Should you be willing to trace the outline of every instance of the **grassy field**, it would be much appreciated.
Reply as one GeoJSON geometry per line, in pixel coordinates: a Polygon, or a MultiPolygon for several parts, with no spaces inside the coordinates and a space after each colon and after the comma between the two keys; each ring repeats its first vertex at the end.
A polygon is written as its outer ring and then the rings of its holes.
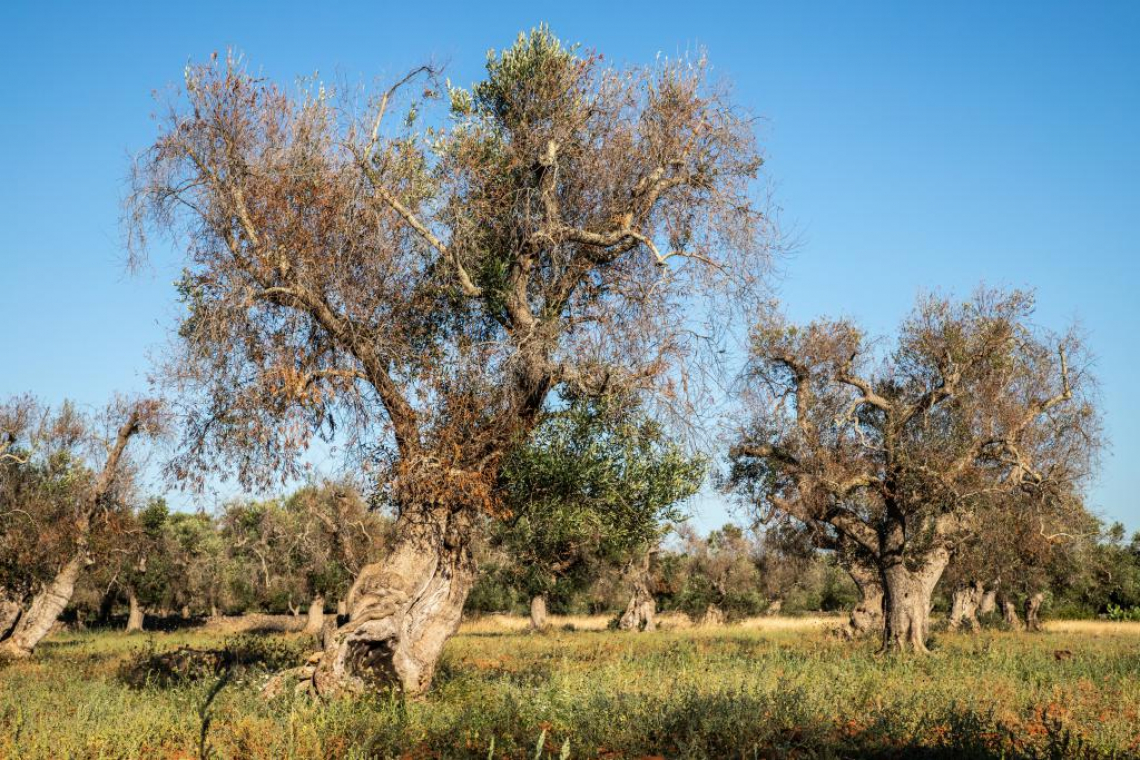
{"type": "Polygon", "coordinates": [[[410,702],[393,697],[323,703],[290,696],[266,703],[257,694],[268,670],[302,658],[310,643],[294,633],[239,633],[240,625],[131,636],[116,632],[61,634],[45,642],[35,660],[0,666],[0,758],[489,758],[549,758],[1114,757],[1140,757],[1140,624],[1055,624],[1044,634],[937,635],[933,656],[920,659],[875,656],[873,642],[845,643],[828,635],[822,619],[765,619],[719,629],[692,628],[672,619],[669,629],[650,635],[607,632],[602,618],[555,619],[558,630],[542,635],[527,634],[522,619],[494,617],[468,623],[449,645],[431,695],[410,702]],[[225,665],[184,674],[146,667],[153,655],[183,645],[228,651],[225,665]]]}

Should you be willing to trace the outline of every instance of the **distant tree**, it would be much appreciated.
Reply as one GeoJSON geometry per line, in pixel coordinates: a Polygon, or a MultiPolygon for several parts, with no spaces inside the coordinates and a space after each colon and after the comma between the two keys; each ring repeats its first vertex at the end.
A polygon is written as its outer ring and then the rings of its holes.
{"type": "Polygon", "coordinates": [[[486,77],[469,90],[443,85],[431,71],[417,70],[369,103],[345,103],[317,84],[295,96],[229,60],[187,68],[184,95],[163,118],[157,139],[139,160],[125,214],[133,247],[155,229],[177,235],[186,259],[179,289],[187,309],[166,377],[195,404],[173,473],[192,480],[220,468],[262,482],[290,475],[312,437],[342,430],[357,461],[383,462],[385,493],[398,512],[392,549],[381,562],[363,569],[348,600],[349,619],[320,663],[314,682],[320,691],[369,688],[357,665],[385,660],[369,672],[416,694],[428,688],[443,644],[456,629],[476,572],[469,549],[482,515],[502,512],[494,494],[506,453],[538,423],[548,402],[564,391],[598,396],[621,389],[663,399],[682,411],[701,389],[698,355],[716,356],[717,342],[693,326],[713,317],[721,328],[753,294],[767,269],[771,238],[753,187],[761,165],[750,118],[707,78],[705,61],[663,61],[647,69],[616,69],[538,29],[487,60],[486,77]]]}
{"type": "Polygon", "coordinates": [[[759,614],[766,606],[760,574],[757,564],[757,547],[739,526],[728,524],[704,537],[690,526],[684,526],[679,533],[682,539],[681,549],[686,560],[684,581],[675,601],[676,606],[695,620],[710,625],[722,624],[725,620],[759,614]]]}
{"type": "Polygon", "coordinates": [[[705,462],[685,455],[678,445],[668,441],[660,425],[646,417],[642,411],[614,399],[598,401],[580,399],[561,410],[548,413],[527,441],[510,454],[503,469],[503,504],[509,515],[497,528],[496,542],[512,560],[516,581],[531,599],[531,625],[537,630],[545,627],[548,595],[570,597],[592,584],[604,568],[628,564],[656,545],[673,524],[685,519],[679,504],[696,492],[704,476],[705,462]]]}
{"type": "Polygon", "coordinates": [[[89,565],[102,559],[91,552],[93,534],[132,504],[134,495],[134,471],[127,448],[138,435],[151,436],[161,433],[163,420],[158,402],[115,400],[100,416],[85,415],[68,402],[53,411],[27,399],[17,399],[4,406],[0,419],[7,428],[0,474],[0,586],[5,599],[0,654],[9,657],[28,657],[50,630],[72,598],[78,578],[89,565]]]}
{"type": "Polygon", "coordinates": [[[981,291],[964,304],[937,298],[925,298],[902,327],[893,353],[876,357],[856,326],[844,321],[818,321],[801,328],[788,323],[773,309],[762,315],[754,328],[746,399],[753,416],[732,451],[732,483],[762,513],[773,509],[853,543],[876,563],[885,591],[884,648],[924,651],[932,593],[958,543],[976,527],[976,511],[994,503],[996,493],[1020,494],[1040,505],[1077,490],[1090,473],[1101,436],[1089,361],[1075,332],[1056,337],[1032,326],[1033,298],[1025,293],[981,291]]]}

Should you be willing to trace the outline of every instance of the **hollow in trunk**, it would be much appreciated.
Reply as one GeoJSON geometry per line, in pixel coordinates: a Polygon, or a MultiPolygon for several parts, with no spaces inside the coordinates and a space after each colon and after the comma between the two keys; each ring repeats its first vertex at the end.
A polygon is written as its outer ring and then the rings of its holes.
{"type": "Polygon", "coordinates": [[[322,695],[394,687],[409,695],[417,695],[429,689],[443,645],[459,626],[464,603],[475,579],[475,568],[468,544],[472,528],[470,515],[464,510],[436,506],[404,510],[395,526],[398,540],[383,561],[365,566],[354,583],[347,599],[348,620],[328,638],[328,643],[312,678],[317,692],[322,695]]]}
{"type": "Polygon", "coordinates": [[[852,562],[846,569],[855,584],[860,595],[860,599],[852,610],[847,625],[840,629],[841,635],[851,638],[857,638],[881,630],[883,626],[883,612],[884,594],[880,574],[871,566],[861,563],[852,562]]]}

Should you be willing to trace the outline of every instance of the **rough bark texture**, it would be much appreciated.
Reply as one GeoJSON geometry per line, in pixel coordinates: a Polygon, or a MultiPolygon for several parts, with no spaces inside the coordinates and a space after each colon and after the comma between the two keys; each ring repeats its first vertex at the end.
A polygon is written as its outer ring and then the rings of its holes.
{"type": "Polygon", "coordinates": [[[547,608],[546,599],[544,595],[539,594],[532,597],[530,605],[530,628],[534,631],[544,631],[548,626],[547,608]]]}
{"type": "Polygon", "coordinates": [[[997,594],[996,588],[985,591],[980,600],[977,612],[978,615],[986,615],[992,613],[996,610],[997,604],[996,600],[997,594]]]}
{"type": "Polygon", "coordinates": [[[308,610],[306,624],[303,633],[309,635],[316,636],[320,636],[324,627],[324,622],[325,618],[324,607],[325,601],[323,595],[318,595],[313,598],[308,610]]]}
{"type": "Polygon", "coordinates": [[[636,570],[632,582],[633,591],[630,601],[619,620],[619,629],[626,631],[645,631],[650,632],[656,629],[655,617],[656,605],[651,589],[650,565],[652,552],[645,555],[640,565],[636,570]]]}
{"type": "Polygon", "coordinates": [[[881,630],[883,626],[884,595],[882,583],[879,573],[868,565],[853,563],[846,569],[855,583],[860,595],[860,600],[852,610],[848,623],[839,631],[843,635],[850,638],[860,637],[881,630]]]}
{"type": "Polygon", "coordinates": [[[366,566],[355,581],[347,599],[348,619],[330,638],[312,679],[318,694],[325,695],[393,686],[412,696],[422,693],[429,687],[444,643],[458,629],[464,603],[475,579],[475,568],[467,543],[470,532],[469,520],[463,512],[438,507],[405,511],[397,521],[396,532],[400,537],[384,561],[366,566]]]}
{"type": "Polygon", "coordinates": [[[128,633],[133,632],[140,632],[144,630],[144,613],[138,601],[137,594],[132,590],[128,592],[129,612],[126,630],[128,633]]]}
{"type": "Polygon", "coordinates": [[[82,548],[59,571],[50,583],[35,596],[27,611],[22,615],[9,636],[0,646],[0,653],[9,657],[21,658],[30,656],[40,641],[47,636],[72,597],[77,580],[88,563],[86,549],[82,548]]]}
{"type": "Polygon", "coordinates": [[[21,615],[22,610],[18,602],[12,599],[0,596],[0,641],[5,640],[16,625],[21,615]]]}
{"type": "Polygon", "coordinates": [[[1029,595],[1025,603],[1025,622],[1027,630],[1034,632],[1038,632],[1042,630],[1040,615],[1040,610],[1044,600],[1044,592],[1036,592],[1029,595]]]}
{"type": "Polygon", "coordinates": [[[929,616],[933,591],[949,560],[949,550],[937,547],[918,569],[911,570],[900,560],[888,563],[881,569],[884,592],[884,618],[883,651],[913,651],[923,653],[928,652],[926,641],[929,628],[929,616]]]}
{"type": "Polygon", "coordinates": [[[776,599],[771,601],[764,613],[769,616],[778,616],[782,610],[782,599],[776,599]]]}
{"type": "Polygon", "coordinates": [[[999,595],[998,600],[998,605],[1001,610],[1004,621],[1011,631],[1020,631],[1024,630],[1024,626],[1018,614],[1015,603],[1010,599],[1003,595],[999,595]]]}
{"type": "Polygon", "coordinates": [[[980,582],[975,582],[969,585],[955,588],[952,594],[951,610],[948,623],[951,630],[961,630],[965,624],[973,632],[978,632],[980,628],[977,613],[984,595],[984,588],[980,582]]]}

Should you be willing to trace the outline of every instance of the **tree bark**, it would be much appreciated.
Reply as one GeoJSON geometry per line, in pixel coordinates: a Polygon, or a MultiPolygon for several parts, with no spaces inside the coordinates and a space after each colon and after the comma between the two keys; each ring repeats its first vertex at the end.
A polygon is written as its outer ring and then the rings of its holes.
{"type": "Polygon", "coordinates": [[[348,608],[347,603],[345,599],[340,599],[337,603],[337,616],[348,616],[348,608]]]}
{"type": "Polygon", "coordinates": [[[0,592],[0,642],[4,641],[16,626],[21,616],[22,612],[20,604],[14,599],[10,598],[4,594],[0,592]]]}
{"type": "Polygon", "coordinates": [[[329,695],[341,692],[358,692],[391,686],[401,689],[406,695],[418,695],[429,689],[443,645],[459,626],[465,601],[475,579],[475,566],[468,546],[473,522],[465,510],[435,506],[404,510],[394,528],[399,537],[385,560],[364,567],[351,588],[347,601],[348,621],[332,635],[312,677],[318,695],[329,695]]]}
{"type": "Polygon", "coordinates": [[[981,582],[976,581],[968,585],[955,588],[952,594],[951,610],[948,623],[951,630],[960,630],[964,624],[968,625],[971,631],[977,633],[980,629],[980,624],[977,617],[977,613],[984,595],[984,589],[981,582]]]}
{"type": "Polygon", "coordinates": [[[949,560],[949,549],[940,547],[931,551],[920,568],[912,570],[899,558],[885,564],[881,571],[884,591],[884,629],[882,651],[912,651],[925,654],[928,650],[925,643],[929,629],[929,616],[933,591],[949,560]]]}
{"type": "Polygon", "coordinates": [[[1040,617],[1040,611],[1045,596],[1043,592],[1034,592],[1027,597],[1025,604],[1025,621],[1027,630],[1031,632],[1040,632],[1042,628],[1040,617]]]}
{"type": "Polygon", "coordinates": [[[1011,631],[1020,631],[1024,630],[1024,626],[1019,617],[1015,603],[1010,599],[1004,595],[998,595],[998,605],[1002,612],[1003,620],[1011,631]]]}
{"type": "Polygon", "coordinates": [[[986,615],[995,611],[997,606],[996,601],[997,592],[994,587],[984,592],[979,603],[977,615],[986,615]]]}
{"type": "Polygon", "coordinates": [[[144,614],[136,594],[132,588],[128,593],[129,611],[128,619],[126,629],[127,633],[136,632],[140,632],[144,630],[144,614]]]}
{"type": "Polygon", "coordinates": [[[629,602],[619,621],[619,629],[626,631],[642,631],[651,632],[656,630],[655,616],[656,604],[651,589],[650,565],[652,552],[647,552],[636,572],[633,582],[633,593],[629,602]]]}
{"type": "Polygon", "coordinates": [[[530,605],[530,630],[540,632],[546,629],[549,623],[547,615],[547,607],[546,598],[544,594],[539,594],[532,597],[530,605]]]}
{"type": "Polygon", "coordinates": [[[880,574],[872,567],[862,563],[851,562],[845,568],[857,587],[861,599],[852,610],[847,625],[841,629],[841,634],[852,639],[883,629],[884,592],[880,574]]]}
{"type": "Polygon", "coordinates": [[[88,563],[86,548],[82,547],[58,572],[51,582],[35,596],[27,611],[22,615],[9,636],[0,646],[0,654],[14,658],[22,658],[30,656],[40,641],[46,637],[71,599],[79,576],[88,563]]]}
{"type": "Polygon", "coordinates": [[[325,617],[324,608],[325,601],[323,595],[318,594],[313,599],[308,609],[306,625],[302,633],[315,636],[320,636],[324,626],[324,621],[325,617]]]}

